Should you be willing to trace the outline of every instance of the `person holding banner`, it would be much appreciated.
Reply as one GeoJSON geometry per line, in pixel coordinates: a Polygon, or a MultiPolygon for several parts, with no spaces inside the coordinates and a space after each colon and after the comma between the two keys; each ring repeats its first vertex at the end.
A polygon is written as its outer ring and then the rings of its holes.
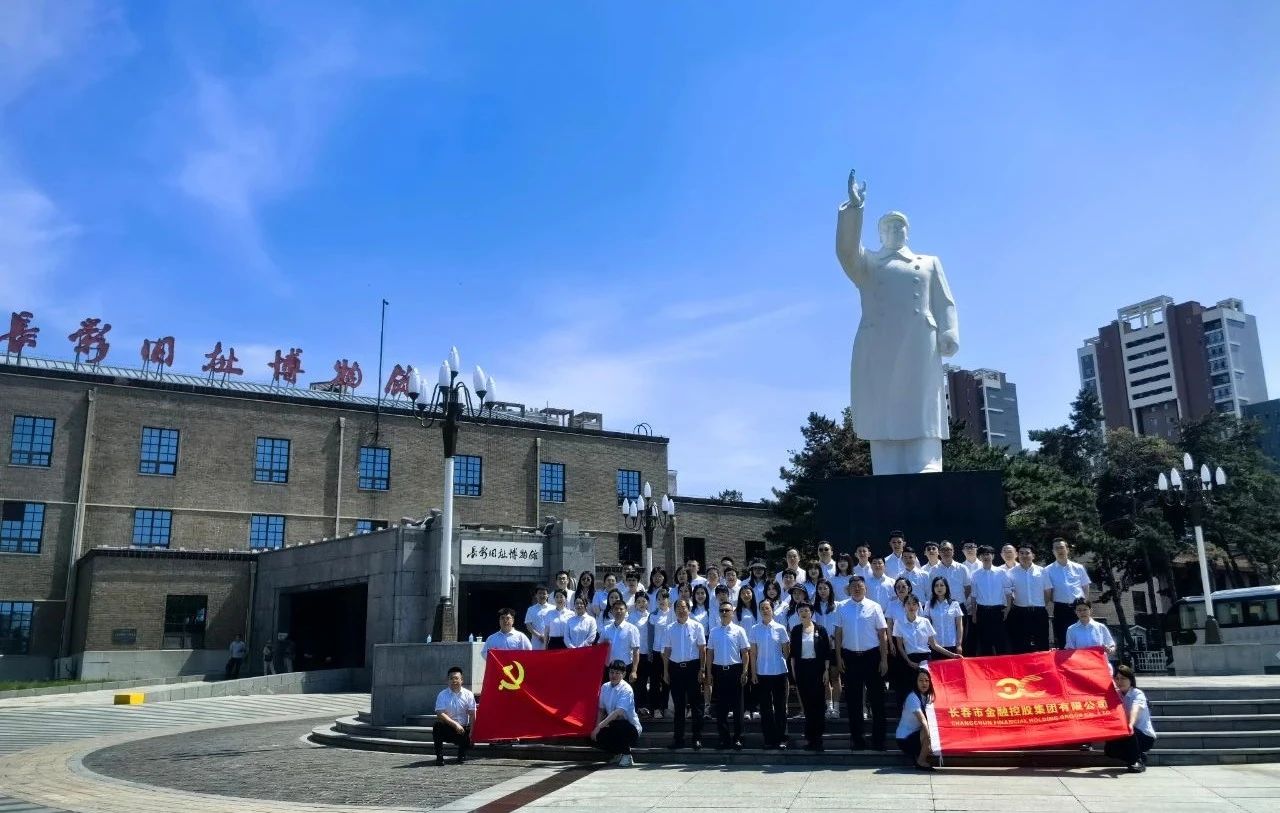
{"type": "Polygon", "coordinates": [[[926,667],[922,667],[917,673],[914,688],[908,695],[904,703],[896,734],[898,747],[908,759],[919,769],[929,771],[937,770],[929,762],[932,751],[932,732],[928,715],[928,710],[934,700],[934,695],[930,673],[926,667]]]}
{"type": "Polygon", "coordinates": [[[595,746],[617,757],[617,764],[621,767],[631,767],[634,763],[630,751],[638,740],[642,726],[636,711],[633,690],[623,679],[628,667],[622,660],[614,660],[607,667],[608,681],[601,687],[599,705],[600,719],[590,736],[595,746]]]}
{"type": "Polygon", "coordinates": [[[905,602],[906,618],[894,623],[892,632],[897,649],[902,659],[902,664],[898,672],[898,681],[895,686],[899,702],[905,702],[917,680],[917,674],[921,664],[932,656],[947,658],[963,658],[963,655],[952,653],[937,644],[935,629],[929,619],[920,613],[920,600],[914,595],[909,595],[905,602]]]}
{"type": "Polygon", "coordinates": [[[1136,677],[1132,667],[1122,665],[1117,668],[1114,678],[1115,684],[1124,706],[1127,721],[1132,732],[1131,736],[1106,742],[1104,748],[1105,755],[1124,761],[1130,773],[1140,773],[1146,770],[1147,753],[1153,746],[1157,736],[1153,726],[1148,702],[1145,695],[1136,685],[1136,677]]]}
{"type": "Polygon", "coordinates": [[[1109,658],[1114,657],[1116,650],[1116,644],[1108,627],[1092,619],[1091,602],[1081,597],[1074,602],[1074,611],[1079,621],[1068,628],[1064,649],[1073,649],[1093,647],[1103,647],[1109,658]]]}
{"type": "Polygon", "coordinates": [[[504,607],[498,611],[499,631],[490,635],[483,644],[481,654],[482,658],[491,650],[532,650],[532,645],[526,634],[514,629],[514,609],[504,607]]]}
{"type": "Polygon", "coordinates": [[[467,751],[471,744],[470,733],[475,720],[477,707],[474,695],[470,690],[463,688],[463,671],[459,666],[453,666],[447,672],[448,686],[438,694],[434,708],[436,719],[432,731],[436,765],[444,765],[444,744],[453,742],[458,748],[457,763],[463,763],[467,751]]]}

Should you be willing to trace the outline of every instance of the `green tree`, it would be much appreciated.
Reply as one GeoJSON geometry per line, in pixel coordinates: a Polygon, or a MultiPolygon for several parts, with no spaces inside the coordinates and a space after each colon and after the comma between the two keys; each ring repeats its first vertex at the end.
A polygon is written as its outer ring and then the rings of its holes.
{"type": "Polygon", "coordinates": [[[1028,435],[1031,440],[1040,444],[1037,456],[1041,461],[1055,465],[1064,472],[1084,482],[1091,482],[1100,465],[1104,446],[1102,410],[1095,394],[1090,389],[1082,388],[1073,401],[1067,424],[1047,429],[1029,431],[1028,435]]]}
{"type": "Polygon", "coordinates": [[[724,489],[711,498],[722,502],[743,502],[743,494],[740,490],[728,489],[724,489]]]}

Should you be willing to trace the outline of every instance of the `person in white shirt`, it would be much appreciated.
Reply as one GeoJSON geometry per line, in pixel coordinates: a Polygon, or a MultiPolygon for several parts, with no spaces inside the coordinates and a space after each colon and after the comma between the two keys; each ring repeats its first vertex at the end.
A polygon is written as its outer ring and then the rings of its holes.
{"type": "Polygon", "coordinates": [[[761,604],[766,600],[772,603],[775,618],[778,618],[780,623],[785,616],[790,599],[783,591],[776,581],[770,580],[766,585],[764,592],[764,597],[757,603],[761,604]]]}
{"type": "Polygon", "coordinates": [[[1107,626],[1092,619],[1092,604],[1086,599],[1077,599],[1073,607],[1078,620],[1068,628],[1064,649],[1102,647],[1109,658],[1115,655],[1116,645],[1113,637],[1107,626]]]}
{"type": "Polygon", "coordinates": [[[724,586],[728,589],[730,598],[735,604],[741,588],[744,584],[739,577],[736,568],[732,564],[722,567],[723,581],[724,586]]]}
{"type": "Polygon", "coordinates": [[[893,589],[893,596],[882,605],[883,612],[888,623],[891,654],[897,654],[894,639],[894,627],[895,623],[904,619],[906,615],[906,599],[913,594],[913,589],[909,579],[900,576],[894,580],[893,589]]]}
{"type": "Polygon", "coordinates": [[[872,570],[870,562],[871,558],[871,551],[870,546],[864,543],[857,546],[855,553],[857,561],[852,570],[852,574],[861,576],[866,580],[870,580],[872,574],[872,570]]]}
{"type": "Polygon", "coordinates": [[[566,598],[574,592],[574,586],[572,578],[568,571],[561,570],[556,572],[551,592],[554,597],[554,589],[563,589],[566,593],[566,598]]]}
{"type": "Polygon", "coordinates": [[[675,620],[666,631],[663,650],[664,666],[664,678],[670,687],[674,706],[674,738],[670,746],[673,750],[684,748],[686,708],[692,715],[693,750],[701,750],[700,738],[705,708],[702,687],[706,677],[704,668],[706,644],[706,631],[703,625],[691,619],[689,602],[682,598],[675,603],[675,620]]]}
{"type": "Polygon", "coordinates": [[[742,750],[743,691],[748,681],[750,658],[750,644],[746,631],[735,622],[734,605],[726,600],[718,605],[719,622],[711,631],[706,653],[708,661],[707,672],[712,676],[713,698],[718,737],[717,749],[742,750]],[[731,738],[728,723],[729,714],[733,714],[733,730],[731,738]]]}
{"type": "Polygon", "coordinates": [[[625,662],[615,660],[609,664],[606,670],[608,679],[601,688],[599,704],[600,719],[590,737],[596,747],[616,756],[619,767],[631,767],[634,763],[631,752],[642,731],[642,726],[636,711],[633,689],[622,679],[627,669],[625,662]]]}
{"type": "Polygon", "coordinates": [[[838,719],[837,703],[841,695],[840,675],[836,665],[836,654],[834,650],[836,623],[836,611],[843,600],[837,600],[837,594],[832,583],[823,577],[817,582],[813,602],[813,622],[824,628],[830,645],[826,663],[827,677],[825,684],[825,711],[827,719],[838,719]]]}
{"type": "Polygon", "coordinates": [[[880,605],[883,609],[895,596],[895,579],[889,576],[885,571],[884,557],[876,555],[870,558],[869,562],[872,572],[870,577],[864,577],[866,584],[868,598],[880,605]]]}
{"type": "Polygon", "coordinates": [[[690,606],[690,616],[704,627],[704,632],[709,633],[711,626],[712,607],[710,593],[705,583],[694,586],[692,593],[693,600],[690,606]]]}
{"type": "Polygon", "coordinates": [[[1005,544],[1001,549],[1000,554],[1002,559],[1002,563],[1001,567],[1007,571],[1017,566],[1017,549],[1011,544],[1005,544]]]}
{"type": "Polygon", "coordinates": [[[1012,588],[1012,606],[1008,620],[1010,647],[1013,654],[1047,650],[1053,647],[1049,637],[1049,619],[1045,601],[1051,593],[1051,586],[1042,568],[1034,563],[1034,555],[1029,545],[1018,546],[1018,564],[1008,572],[1012,588]]]}
{"type": "Polygon", "coordinates": [[[447,674],[448,686],[437,695],[434,707],[436,718],[432,730],[436,766],[444,763],[444,744],[454,743],[458,749],[457,762],[462,763],[471,744],[470,735],[477,707],[474,695],[470,690],[463,688],[463,670],[455,665],[449,669],[447,674]]]}
{"type": "Polygon", "coordinates": [[[514,629],[514,609],[503,607],[498,612],[499,631],[492,634],[488,637],[482,647],[481,656],[485,657],[490,650],[529,650],[533,648],[529,638],[523,633],[514,629]]]}
{"type": "Polygon", "coordinates": [[[789,600],[785,614],[779,619],[789,631],[795,627],[799,622],[798,609],[800,604],[808,604],[808,593],[805,585],[797,584],[792,587],[789,596],[789,600]]]}
{"type": "Polygon", "coordinates": [[[635,596],[641,592],[645,592],[640,583],[640,574],[634,570],[628,570],[624,577],[624,584],[622,589],[623,599],[629,610],[634,606],[635,596]]]}
{"type": "Polygon", "coordinates": [[[938,543],[932,542],[927,542],[924,549],[925,555],[925,561],[919,565],[919,568],[932,575],[933,571],[940,563],[940,549],[938,543]]]}
{"type": "Polygon", "coordinates": [[[818,564],[821,569],[821,577],[831,580],[836,575],[836,561],[833,557],[833,549],[831,543],[824,541],[820,541],[818,548],[818,564]]]}
{"type": "Polygon", "coordinates": [[[655,568],[650,574],[648,590],[649,604],[651,610],[657,610],[658,594],[661,592],[669,595],[670,586],[668,583],[666,571],[662,568],[655,568]]]}
{"type": "Polygon", "coordinates": [[[806,576],[802,583],[806,593],[806,600],[811,604],[816,593],[816,585],[819,580],[825,578],[820,564],[815,561],[811,561],[806,566],[806,576]]]}
{"type": "Polygon", "coordinates": [[[544,635],[547,650],[566,649],[564,636],[567,623],[574,617],[574,612],[566,606],[567,592],[562,588],[557,587],[553,592],[554,607],[543,616],[544,635]]]}
{"type": "Polygon", "coordinates": [[[863,730],[864,691],[866,704],[872,712],[872,743],[878,750],[884,747],[885,726],[884,703],[884,679],[888,672],[888,648],[887,625],[881,606],[867,597],[866,581],[855,575],[849,585],[850,599],[836,609],[836,631],[833,646],[837,660],[837,669],[843,677],[845,709],[848,716],[852,751],[866,748],[863,730]]]}
{"type": "Polygon", "coordinates": [[[648,700],[652,716],[656,719],[663,719],[670,700],[670,688],[664,671],[663,654],[667,630],[675,619],[669,592],[664,589],[657,594],[657,600],[649,619],[651,634],[651,652],[650,661],[651,677],[650,682],[652,689],[648,700]]]}
{"type": "MultiPolygon", "coordinates": [[[[971,617],[975,611],[976,605],[972,597],[971,582],[973,573],[982,567],[977,557],[977,544],[971,539],[962,540],[963,558],[960,564],[965,570],[968,578],[966,582],[966,596],[963,602],[967,614],[971,617]]],[[[966,652],[976,652],[976,645],[974,641],[974,625],[967,622],[965,626],[966,637],[963,643],[966,652]]],[[[953,597],[960,601],[962,599],[953,592],[953,597]]]]}
{"type": "Polygon", "coordinates": [[[707,580],[704,576],[700,575],[700,563],[695,559],[689,559],[686,563],[686,568],[690,577],[690,584],[691,588],[700,584],[706,584],[707,580]]]}
{"type": "Polygon", "coordinates": [[[774,620],[773,603],[767,599],[760,604],[760,622],[750,630],[751,653],[749,663],[752,685],[756,687],[761,713],[762,732],[765,748],[785,750],[787,746],[786,730],[788,682],[789,634],[783,625],[774,620]]]}
{"type": "Polygon", "coordinates": [[[764,562],[758,560],[751,563],[748,572],[747,585],[752,588],[757,604],[764,599],[764,590],[767,583],[774,581],[773,579],[767,576],[767,569],[764,562]]]}
{"type": "Polygon", "coordinates": [[[917,556],[914,550],[908,547],[903,549],[901,556],[902,564],[902,569],[897,578],[905,578],[910,582],[913,594],[923,600],[927,600],[930,591],[931,577],[930,573],[919,566],[917,556]]]}
{"type": "Polygon", "coordinates": [[[783,587],[784,593],[789,593],[791,587],[785,583],[785,574],[788,570],[792,571],[795,582],[803,582],[805,577],[805,571],[801,565],[799,550],[793,548],[788,550],[785,555],[785,564],[782,570],[778,571],[774,579],[783,587]]]}
{"type": "Polygon", "coordinates": [[[901,554],[905,546],[905,538],[902,532],[896,530],[890,532],[890,540],[891,552],[889,556],[885,557],[885,573],[891,577],[896,579],[901,572],[902,568],[901,554]]]}
{"type": "Polygon", "coordinates": [[[933,578],[942,577],[946,579],[948,583],[951,597],[962,604],[966,601],[971,580],[969,570],[962,564],[954,561],[954,547],[951,542],[944,540],[939,547],[939,562],[929,571],[933,578]]]}
{"type": "Polygon", "coordinates": [[[1088,598],[1088,591],[1091,581],[1086,569],[1079,564],[1069,560],[1070,547],[1066,540],[1060,538],[1054,540],[1052,548],[1055,561],[1044,569],[1050,585],[1053,614],[1053,629],[1056,648],[1062,649],[1066,648],[1066,630],[1075,621],[1074,602],[1078,599],[1088,598]]]}
{"type": "Polygon", "coordinates": [[[1123,703],[1127,720],[1132,734],[1128,737],[1105,742],[1104,753],[1108,756],[1121,760],[1131,772],[1140,773],[1146,770],[1147,753],[1153,746],[1157,737],[1152,721],[1150,709],[1146,696],[1136,685],[1136,676],[1132,668],[1123,664],[1115,670],[1114,681],[1123,703]]]}
{"type": "Polygon", "coordinates": [[[935,576],[932,585],[932,592],[925,611],[934,628],[938,644],[952,653],[963,654],[964,619],[965,613],[961,604],[953,599],[950,589],[950,584],[944,576],[935,576]]]}
{"type": "Polygon", "coordinates": [[[962,544],[962,550],[964,559],[961,563],[971,575],[975,571],[981,568],[981,563],[977,556],[978,546],[973,540],[964,540],[962,544]]]}
{"type": "MultiPolygon", "coordinates": [[[[747,631],[748,635],[759,619],[759,602],[757,602],[754,589],[744,582],[738,592],[734,616],[737,624],[747,631]]],[[[751,687],[744,692],[744,718],[749,719],[759,719],[759,708],[757,694],[751,687]]]]}
{"type": "Polygon", "coordinates": [[[896,648],[903,662],[903,667],[899,673],[906,678],[897,687],[899,700],[904,702],[916,679],[915,675],[920,665],[931,658],[964,658],[959,654],[950,652],[939,645],[936,639],[936,633],[929,618],[921,612],[921,604],[918,597],[913,594],[908,596],[905,602],[906,616],[902,621],[894,624],[893,631],[896,648]]]}
{"type": "Polygon", "coordinates": [[[618,601],[611,606],[611,622],[599,630],[599,642],[609,645],[610,651],[608,657],[608,662],[620,661],[628,665],[627,682],[634,684],[638,678],[640,654],[640,643],[639,630],[626,620],[627,610],[625,603],[618,601]]]}
{"type": "Polygon", "coordinates": [[[836,573],[829,580],[833,587],[838,601],[843,601],[848,595],[848,584],[850,579],[854,574],[852,557],[847,553],[843,553],[836,559],[836,573]]]}
{"type": "Polygon", "coordinates": [[[933,734],[928,712],[934,698],[931,676],[927,668],[923,668],[917,673],[914,689],[905,700],[896,733],[896,737],[899,748],[911,763],[922,770],[931,771],[936,769],[930,764],[933,734]]]}
{"type": "Polygon", "coordinates": [[[525,613],[524,625],[534,650],[542,650],[546,648],[545,635],[545,615],[554,609],[554,604],[549,601],[547,587],[540,586],[535,589],[533,598],[534,602],[525,613]]]}
{"type": "Polygon", "coordinates": [[[652,631],[650,627],[650,616],[648,610],[648,594],[642,590],[636,593],[633,606],[628,613],[626,620],[637,629],[639,640],[639,656],[636,680],[632,683],[639,712],[643,717],[648,717],[651,712],[650,700],[654,690],[651,658],[652,654],[652,631]]]}
{"type": "Polygon", "coordinates": [[[971,575],[971,580],[974,605],[971,621],[973,630],[972,655],[999,655],[1008,653],[1008,643],[1006,625],[1012,591],[1008,572],[1002,568],[993,567],[994,551],[990,546],[983,545],[977,550],[982,567],[971,575]]]}
{"type": "Polygon", "coordinates": [[[595,618],[588,614],[588,604],[586,599],[579,595],[574,598],[574,616],[567,620],[564,627],[564,643],[566,648],[578,648],[593,645],[598,637],[598,626],[595,618]]]}
{"type": "Polygon", "coordinates": [[[615,574],[611,573],[606,574],[603,580],[603,587],[599,589],[594,589],[594,576],[588,571],[584,571],[579,578],[576,596],[586,596],[589,601],[587,612],[598,620],[608,618],[610,604],[608,597],[610,591],[617,588],[617,578],[615,574]]]}
{"type": "Polygon", "coordinates": [[[710,565],[705,572],[705,585],[711,598],[714,599],[716,590],[721,584],[721,574],[719,568],[714,565],[710,565]]]}

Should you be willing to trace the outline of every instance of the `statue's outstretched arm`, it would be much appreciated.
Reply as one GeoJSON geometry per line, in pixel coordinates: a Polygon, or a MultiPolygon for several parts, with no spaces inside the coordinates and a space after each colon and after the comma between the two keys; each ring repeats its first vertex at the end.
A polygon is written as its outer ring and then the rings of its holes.
{"type": "Polygon", "coordinates": [[[856,181],[855,173],[851,170],[848,183],[849,195],[848,201],[839,206],[836,239],[836,254],[846,274],[856,285],[861,286],[867,278],[866,253],[861,243],[861,233],[863,218],[866,183],[856,181]]]}

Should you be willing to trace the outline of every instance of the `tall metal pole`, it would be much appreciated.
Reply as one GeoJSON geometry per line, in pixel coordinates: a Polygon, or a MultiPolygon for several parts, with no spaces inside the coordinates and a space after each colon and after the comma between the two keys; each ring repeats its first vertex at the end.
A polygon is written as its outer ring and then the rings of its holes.
{"type": "Polygon", "coordinates": [[[1214,612],[1212,594],[1212,588],[1202,527],[1197,520],[1194,528],[1200,572],[1202,581],[1206,615],[1205,624],[1205,644],[1221,644],[1220,630],[1214,612]]]}
{"type": "Polygon", "coordinates": [[[646,515],[644,528],[645,532],[645,546],[643,554],[643,560],[644,574],[642,578],[641,584],[648,585],[653,571],[653,535],[655,520],[649,509],[648,500],[646,500],[645,511],[646,509],[646,515]]]}
{"type": "Polygon", "coordinates": [[[451,560],[453,521],[454,489],[454,456],[446,456],[444,460],[444,478],[445,488],[442,519],[442,546],[440,556],[440,594],[444,603],[451,602],[451,560]]]}

